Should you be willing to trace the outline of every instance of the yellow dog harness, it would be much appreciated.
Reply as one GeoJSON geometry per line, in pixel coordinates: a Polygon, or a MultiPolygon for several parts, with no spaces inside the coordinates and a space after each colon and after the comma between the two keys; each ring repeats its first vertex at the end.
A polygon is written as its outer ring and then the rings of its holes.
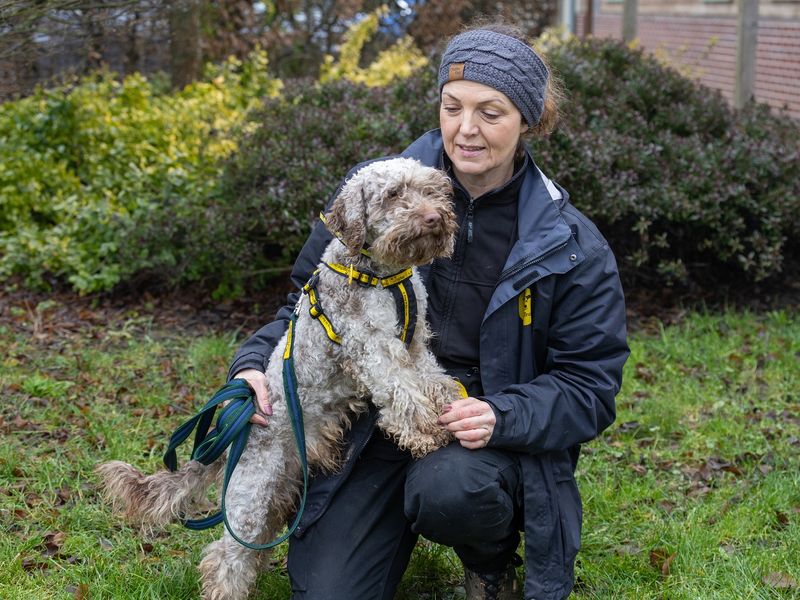
{"type": "MultiPolygon", "coordinates": [[[[412,341],[417,318],[417,310],[416,297],[412,286],[408,280],[413,276],[413,270],[409,268],[390,276],[380,277],[369,272],[356,270],[352,265],[347,266],[337,263],[322,263],[334,272],[348,278],[348,286],[354,282],[365,287],[374,287],[388,290],[392,295],[395,301],[397,320],[401,326],[399,338],[408,348],[412,341]]],[[[303,288],[303,293],[308,295],[310,304],[309,313],[312,317],[320,322],[330,340],[336,344],[341,344],[341,338],[336,332],[329,318],[325,313],[320,300],[317,288],[320,270],[316,270],[309,281],[303,288]]]]}

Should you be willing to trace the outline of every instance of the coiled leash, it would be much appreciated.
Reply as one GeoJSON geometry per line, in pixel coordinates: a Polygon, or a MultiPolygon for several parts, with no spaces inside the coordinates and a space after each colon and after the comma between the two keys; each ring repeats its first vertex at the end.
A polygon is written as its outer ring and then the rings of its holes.
{"type": "Polygon", "coordinates": [[[233,530],[227,518],[225,500],[228,484],[245,447],[251,427],[250,419],[255,413],[255,393],[244,379],[234,379],[218,390],[197,415],[177,428],[171,437],[163,462],[170,471],[177,470],[176,450],[196,428],[191,458],[207,466],[219,458],[230,445],[221,495],[221,510],[206,518],[185,520],[183,524],[191,530],[203,530],[223,523],[230,534],[237,542],[250,549],[261,550],[275,547],[290,537],[299,524],[305,507],[308,484],[308,466],[302,410],[297,392],[297,382],[293,357],[294,331],[297,315],[293,314],[289,323],[286,346],[284,351],[283,374],[284,393],[301,464],[303,479],[303,490],[300,504],[294,520],[286,532],[274,540],[263,544],[251,543],[240,538],[233,530]],[[230,401],[220,412],[215,427],[209,431],[215,413],[220,403],[230,401]]]}

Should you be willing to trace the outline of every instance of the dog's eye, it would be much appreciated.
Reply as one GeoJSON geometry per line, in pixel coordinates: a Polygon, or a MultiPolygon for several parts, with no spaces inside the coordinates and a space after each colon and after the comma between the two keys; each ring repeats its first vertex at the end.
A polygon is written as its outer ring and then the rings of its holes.
{"type": "Polygon", "coordinates": [[[388,200],[395,200],[399,197],[400,193],[400,189],[396,188],[392,188],[388,190],[387,190],[385,194],[385,199],[388,200]]]}

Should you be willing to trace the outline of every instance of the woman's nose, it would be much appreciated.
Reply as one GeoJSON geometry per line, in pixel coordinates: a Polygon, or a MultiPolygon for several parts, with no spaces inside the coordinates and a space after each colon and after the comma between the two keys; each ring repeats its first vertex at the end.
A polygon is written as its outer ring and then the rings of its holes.
{"type": "Polygon", "coordinates": [[[475,122],[475,114],[470,111],[464,111],[461,120],[459,130],[463,135],[471,135],[477,132],[477,126],[475,122]]]}

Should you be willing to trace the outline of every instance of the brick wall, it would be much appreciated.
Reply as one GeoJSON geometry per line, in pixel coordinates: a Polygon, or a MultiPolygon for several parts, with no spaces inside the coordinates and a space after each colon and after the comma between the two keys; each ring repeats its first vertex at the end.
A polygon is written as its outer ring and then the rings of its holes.
{"type": "MultiPolygon", "coordinates": [[[[730,102],[733,98],[736,67],[736,17],[730,15],[720,16],[700,15],[688,16],[668,14],[640,14],[637,23],[637,37],[644,48],[670,63],[683,72],[711,88],[719,90],[730,102]]],[[[800,119],[800,20],[762,17],[759,21],[756,72],[755,98],[779,109],[784,107],[792,117],[800,119]]],[[[594,18],[594,36],[621,38],[621,14],[601,10],[594,18]]]]}

